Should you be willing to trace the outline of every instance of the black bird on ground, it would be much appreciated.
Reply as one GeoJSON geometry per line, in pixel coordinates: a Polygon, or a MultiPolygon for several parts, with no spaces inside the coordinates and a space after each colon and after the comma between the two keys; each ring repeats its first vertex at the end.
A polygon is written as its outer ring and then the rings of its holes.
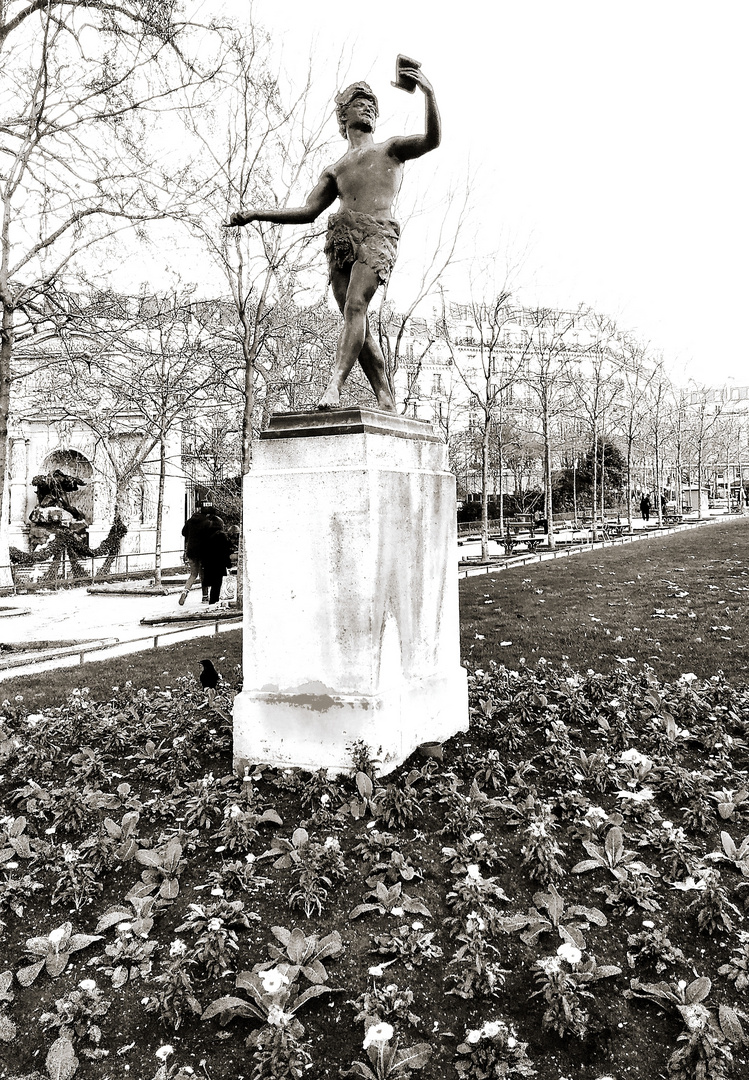
{"type": "Polygon", "coordinates": [[[215,695],[215,691],[220,679],[220,674],[218,673],[210,659],[204,659],[200,661],[202,668],[199,678],[201,684],[207,691],[209,700],[212,704],[215,695]]]}

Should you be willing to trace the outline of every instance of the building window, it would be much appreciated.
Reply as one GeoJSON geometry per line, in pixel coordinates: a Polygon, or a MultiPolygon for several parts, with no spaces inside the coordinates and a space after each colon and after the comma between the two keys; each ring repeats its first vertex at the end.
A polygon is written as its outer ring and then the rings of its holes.
{"type": "Polygon", "coordinates": [[[434,373],[432,377],[432,392],[435,394],[440,394],[443,392],[442,377],[441,373],[434,373]]]}

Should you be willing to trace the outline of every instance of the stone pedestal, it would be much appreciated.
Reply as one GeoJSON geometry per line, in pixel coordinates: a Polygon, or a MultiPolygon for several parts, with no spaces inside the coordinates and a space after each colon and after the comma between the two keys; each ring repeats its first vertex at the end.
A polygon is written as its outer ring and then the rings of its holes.
{"type": "Polygon", "coordinates": [[[277,766],[344,771],[351,768],[350,744],[363,739],[386,774],[400,764],[424,741],[442,741],[468,726],[466,674],[460,665],[456,557],[455,479],[446,469],[446,446],[428,423],[359,407],[332,411],[279,415],[262,435],[244,488],[245,554],[243,646],[244,687],[234,706],[234,766],[263,762],[277,766]]]}

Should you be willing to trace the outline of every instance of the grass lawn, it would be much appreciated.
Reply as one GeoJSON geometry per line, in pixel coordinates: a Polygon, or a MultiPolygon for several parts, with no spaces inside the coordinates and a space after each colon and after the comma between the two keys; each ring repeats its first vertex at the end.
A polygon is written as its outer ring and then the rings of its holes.
{"type": "Polygon", "coordinates": [[[514,669],[524,657],[529,664],[543,657],[555,663],[568,661],[573,667],[608,672],[618,667],[650,665],[663,679],[688,671],[708,678],[719,669],[743,681],[749,671],[749,623],[747,615],[749,592],[749,519],[742,517],[679,533],[465,579],[461,583],[461,654],[471,665],[484,666],[491,657],[514,669]]]}
{"type": "Polygon", "coordinates": [[[22,695],[26,706],[32,711],[57,705],[75,689],[87,687],[92,700],[108,699],[114,687],[124,686],[127,681],[131,681],[135,689],[170,686],[176,678],[191,675],[197,677],[200,671],[200,660],[207,657],[213,660],[218,671],[232,676],[241,662],[241,630],[232,630],[213,637],[197,639],[112,659],[9,679],[0,681],[0,699],[22,695]]]}
{"type": "Polygon", "coordinates": [[[462,584],[464,650],[469,672],[471,730],[445,743],[443,762],[414,757],[394,774],[378,780],[375,748],[352,747],[352,774],[336,779],[257,766],[242,779],[231,775],[231,709],[239,656],[238,633],[5,683],[0,717],[0,1079],[5,1080],[274,1080],[333,1077],[579,1080],[736,1080],[749,1076],[749,927],[749,690],[744,672],[744,522],[731,523],[470,580],[462,584]],[[227,679],[212,709],[196,681],[201,657],[211,655],[227,679]]]}

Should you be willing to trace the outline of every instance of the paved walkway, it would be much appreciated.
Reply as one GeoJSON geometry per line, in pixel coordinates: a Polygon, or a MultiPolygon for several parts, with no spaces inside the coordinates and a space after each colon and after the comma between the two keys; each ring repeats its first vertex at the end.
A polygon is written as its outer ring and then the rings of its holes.
{"type": "Polygon", "coordinates": [[[202,608],[199,588],[191,592],[183,609],[177,605],[178,593],[162,596],[89,595],[85,587],[8,597],[0,600],[0,608],[17,608],[28,611],[28,614],[12,616],[0,609],[0,642],[17,643],[42,640],[59,641],[71,640],[81,642],[114,638],[121,641],[146,636],[150,631],[139,623],[143,617],[194,611],[202,608]]]}
{"type": "Polygon", "coordinates": [[[235,629],[241,625],[241,617],[230,621],[185,622],[161,627],[141,625],[141,619],[180,612],[205,612],[199,587],[190,593],[183,609],[178,606],[178,592],[164,596],[91,595],[83,587],[0,598],[0,642],[11,644],[40,641],[61,643],[61,650],[51,657],[49,653],[27,654],[22,660],[20,654],[9,654],[0,661],[0,681],[15,676],[105,659],[235,629]],[[62,650],[62,644],[70,640],[80,644],[62,650]]]}

